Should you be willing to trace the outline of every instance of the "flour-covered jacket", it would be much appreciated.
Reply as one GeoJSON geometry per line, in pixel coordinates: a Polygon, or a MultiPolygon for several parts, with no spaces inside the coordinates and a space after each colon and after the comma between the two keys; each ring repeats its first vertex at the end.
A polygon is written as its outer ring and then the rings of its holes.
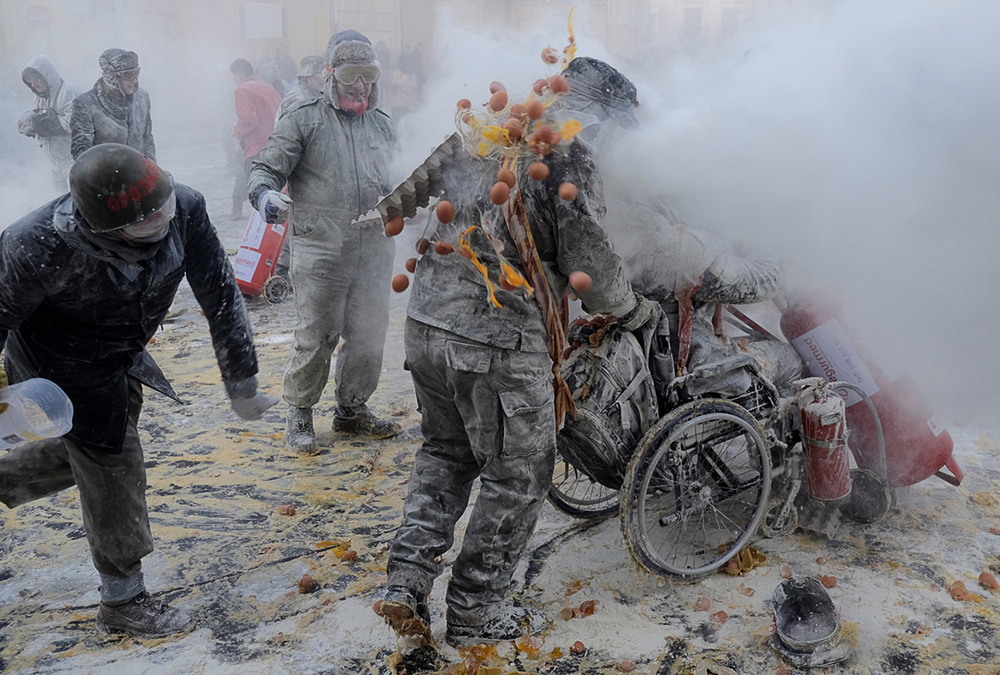
{"type": "Polygon", "coordinates": [[[207,215],[204,196],[185,185],[176,185],[177,207],[166,238],[152,245],[132,246],[82,229],[69,194],[46,204],[8,227],[0,236],[0,338],[5,339],[5,360],[13,381],[37,377],[50,379],[64,389],[74,404],[73,428],[67,436],[78,443],[109,452],[119,452],[129,413],[128,372],[149,356],[143,350],[163,319],[185,274],[207,319],[223,380],[233,383],[258,373],[249,319],[224,250],[207,215]]]}
{"type": "Polygon", "coordinates": [[[107,92],[104,88],[103,79],[99,79],[93,88],[77,97],[74,102],[71,123],[72,134],[71,151],[74,158],[92,146],[104,143],[118,143],[130,146],[155,161],[155,146],[152,130],[150,97],[145,90],[137,87],[131,96],[107,92]]]}
{"type": "MultiPolygon", "coordinates": [[[[777,293],[781,279],[781,267],[776,256],[765,252],[741,255],[709,232],[683,224],[663,205],[647,205],[636,199],[613,200],[609,203],[609,233],[622,257],[633,288],[661,305],[667,316],[676,349],[680,313],[679,298],[690,296],[692,313],[689,357],[685,368],[690,372],[699,367],[749,355],[757,359],[759,369],[782,390],[801,375],[801,362],[789,346],[777,340],[733,338],[716,332],[713,316],[717,305],[749,305],[769,299],[777,293]]],[[[688,384],[688,391],[693,394],[711,393],[731,397],[745,392],[750,385],[749,373],[740,366],[688,384]]]]}
{"type": "Polygon", "coordinates": [[[49,89],[47,94],[43,96],[36,95],[35,111],[49,110],[53,112],[61,131],[57,130],[49,135],[37,128],[33,130],[41,145],[47,152],[57,173],[65,178],[73,161],[70,149],[71,133],[71,118],[74,100],[79,92],[64,82],[51,62],[45,56],[37,56],[31,60],[23,72],[22,77],[30,71],[34,71],[47,85],[49,89]]]}
{"type": "Polygon", "coordinates": [[[358,116],[343,113],[333,108],[324,98],[303,101],[280,116],[268,140],[250,171],[248,191],[251,203],[256,208],[260,194],[267,190],[281,190],[287,181],[289,195],[292,199],[291,224],[294,235],[307,235],[319,230],[329,230],[325,236],[338,237],[338,228],[349,226],[350,222],[374,207],[380,197],[389,192],[389,163],[396,141],[390,118],[377,108],[358,116]]]}
{"type": "MultiPolygon", "coordinates": [[[[545,160],[551,172],[543,182],[532,179],[526,173],[531,160],[520,162],[517,180],[537,250],[556,298],[562,298],[572,271],[583,271],[593,279],[592,289],[578,294],[587,312],[624,315],[634,304],[632,291],[600,221],[604,208],[602,183],[587,147],[576,140],[564,154],[551,154],[545,160]],[[559,186],[568,181],[579,188],[578,196],[570,202],[557,197],[559,186]]],[[[484,279],[468,259],[456,253],[440,255],[431,247],[418,263],[407,311],[410,318],[491,346],[529,352],[548,352],[546,330],[536,301],[520,289],[509,291],[498,288],[495,295],[502,307],[492,306],[484,279]]],[[[457,166],[448,167],[443,176],[446,184],[443,198],[456,203],[456,219],[446,226],[439,225],[434,237],[454,244],[459,234],[471,226],[482,225],[503,244],[503,257],[524,276],[525,272],[507,229],[501,208],[490,201],[488,195],[497,175],[497,163],[464,155],[457,166]]],[[[475,252],[491,272],[491,280],[496,284],[499,264],[492,247],[477,230],[469,238],[475,252]]]]}

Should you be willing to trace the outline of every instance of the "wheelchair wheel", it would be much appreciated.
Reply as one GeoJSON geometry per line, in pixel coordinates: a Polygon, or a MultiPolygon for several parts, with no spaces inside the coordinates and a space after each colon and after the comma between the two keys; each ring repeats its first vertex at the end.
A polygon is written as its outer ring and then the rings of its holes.
{"type": "Polygon", "coordinates": [[[552,481],[548,493],[548,499],[555,508],[569,515],[577,518],[596,519],[605,518],[616,513],[619,507],[619,491],[607,487],[595,481],[557,454],[552,481]]]}
{"type": "Polygon", "coordinates": [[[280,276],[272,276],[265,282],[262,290],[262,294],[265,300],[271,304],[277,304],[283,302],[288,296],[290,289],[290,284],[286,279],[280,276]]]}
{"type": "Polygon", "coordinates": [[[640,443],[629,465],[621,493],[620,515],[623,533],[633,557],[651,573],[695,577],[717,570],[743,548],[756,531],[766,510],[771,485],[771,466],[768,447],[759,422],[742,407],[730,401],[719,399],[703,399],[690,402],[673,410],[649,430],[640,443]]]}

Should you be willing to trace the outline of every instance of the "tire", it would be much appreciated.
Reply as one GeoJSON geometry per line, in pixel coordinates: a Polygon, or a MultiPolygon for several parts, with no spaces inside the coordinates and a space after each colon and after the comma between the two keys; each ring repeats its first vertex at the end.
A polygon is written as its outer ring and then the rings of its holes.
{"type": "Polygon", "coordinates": [[[767,507],[771,481],[769,450],[759,423],[746,409],[730,401],[719,399],[700,399],[676,408],[654,425],[642,439],[629,465],[621,493],[622,530],[631,553],[637,562],[652,573],[684,577],[702,576],[720,568],[741,550],[756,532],[767,507]]]}
{"type": "Polygon", "coordinates": [[[273,304],[278,304],[282,302],[287,298],[290,288],[289,282],[284,278],[280,276],[272,276],[266,280],[262,289],[262,295],[267,302],[273,304]]]}
{"type": "Polygon", "coordinates": [[[619,495],[618,491],[598,483],[557,454],[553,477],[548,493],[548,499],[555,508],[573,517],[587,519],[603,519],[615,514],[619,507],[619,495]]]}
{"type": "Polygon", "coordinates": [[[852,468],[850,472],[852,487],[851,493],[845,503],[840,506],[841,513],[852,521],[863,524],[872,524],[882,519],[888,512],[892,504],[891,493],[888,483],[876,473],[868,469],[852,468]]]}

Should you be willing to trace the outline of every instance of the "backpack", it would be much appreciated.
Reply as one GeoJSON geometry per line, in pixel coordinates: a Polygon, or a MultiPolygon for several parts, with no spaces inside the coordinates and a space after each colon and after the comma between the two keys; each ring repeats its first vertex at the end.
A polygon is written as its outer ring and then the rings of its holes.
{"type": "Polygon", "coordinates": [[[633,333],[621,329],[617,323],[610,323],[603,331],[603,337],[596,346],[586,339],[562,363],[562,374],[572,393],[576,414],[568,414],[563,427],[557,437],[557,448],[562,458],[591,479],[609,488],[619,489],[623,483],[625,471],[637,445],[645,433],[658,419],[658,400],[648,352],[633,333]]]}

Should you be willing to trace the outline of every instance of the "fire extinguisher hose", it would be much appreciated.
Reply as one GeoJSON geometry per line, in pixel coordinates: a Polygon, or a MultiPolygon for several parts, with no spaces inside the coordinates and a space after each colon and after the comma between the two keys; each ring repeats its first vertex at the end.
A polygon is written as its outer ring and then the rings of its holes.
{"type": "Polygon", "coordinates": [[[875,406],[870,397],[859,387],[851,383],[838,380],[834,382],[830,383],[833,388],[844,387],[858,394],[865,403],[873,419],[879,450],[879,465],[881,477],[888,483],[887,464],[884,434],[879,415],[875,406]]]}

